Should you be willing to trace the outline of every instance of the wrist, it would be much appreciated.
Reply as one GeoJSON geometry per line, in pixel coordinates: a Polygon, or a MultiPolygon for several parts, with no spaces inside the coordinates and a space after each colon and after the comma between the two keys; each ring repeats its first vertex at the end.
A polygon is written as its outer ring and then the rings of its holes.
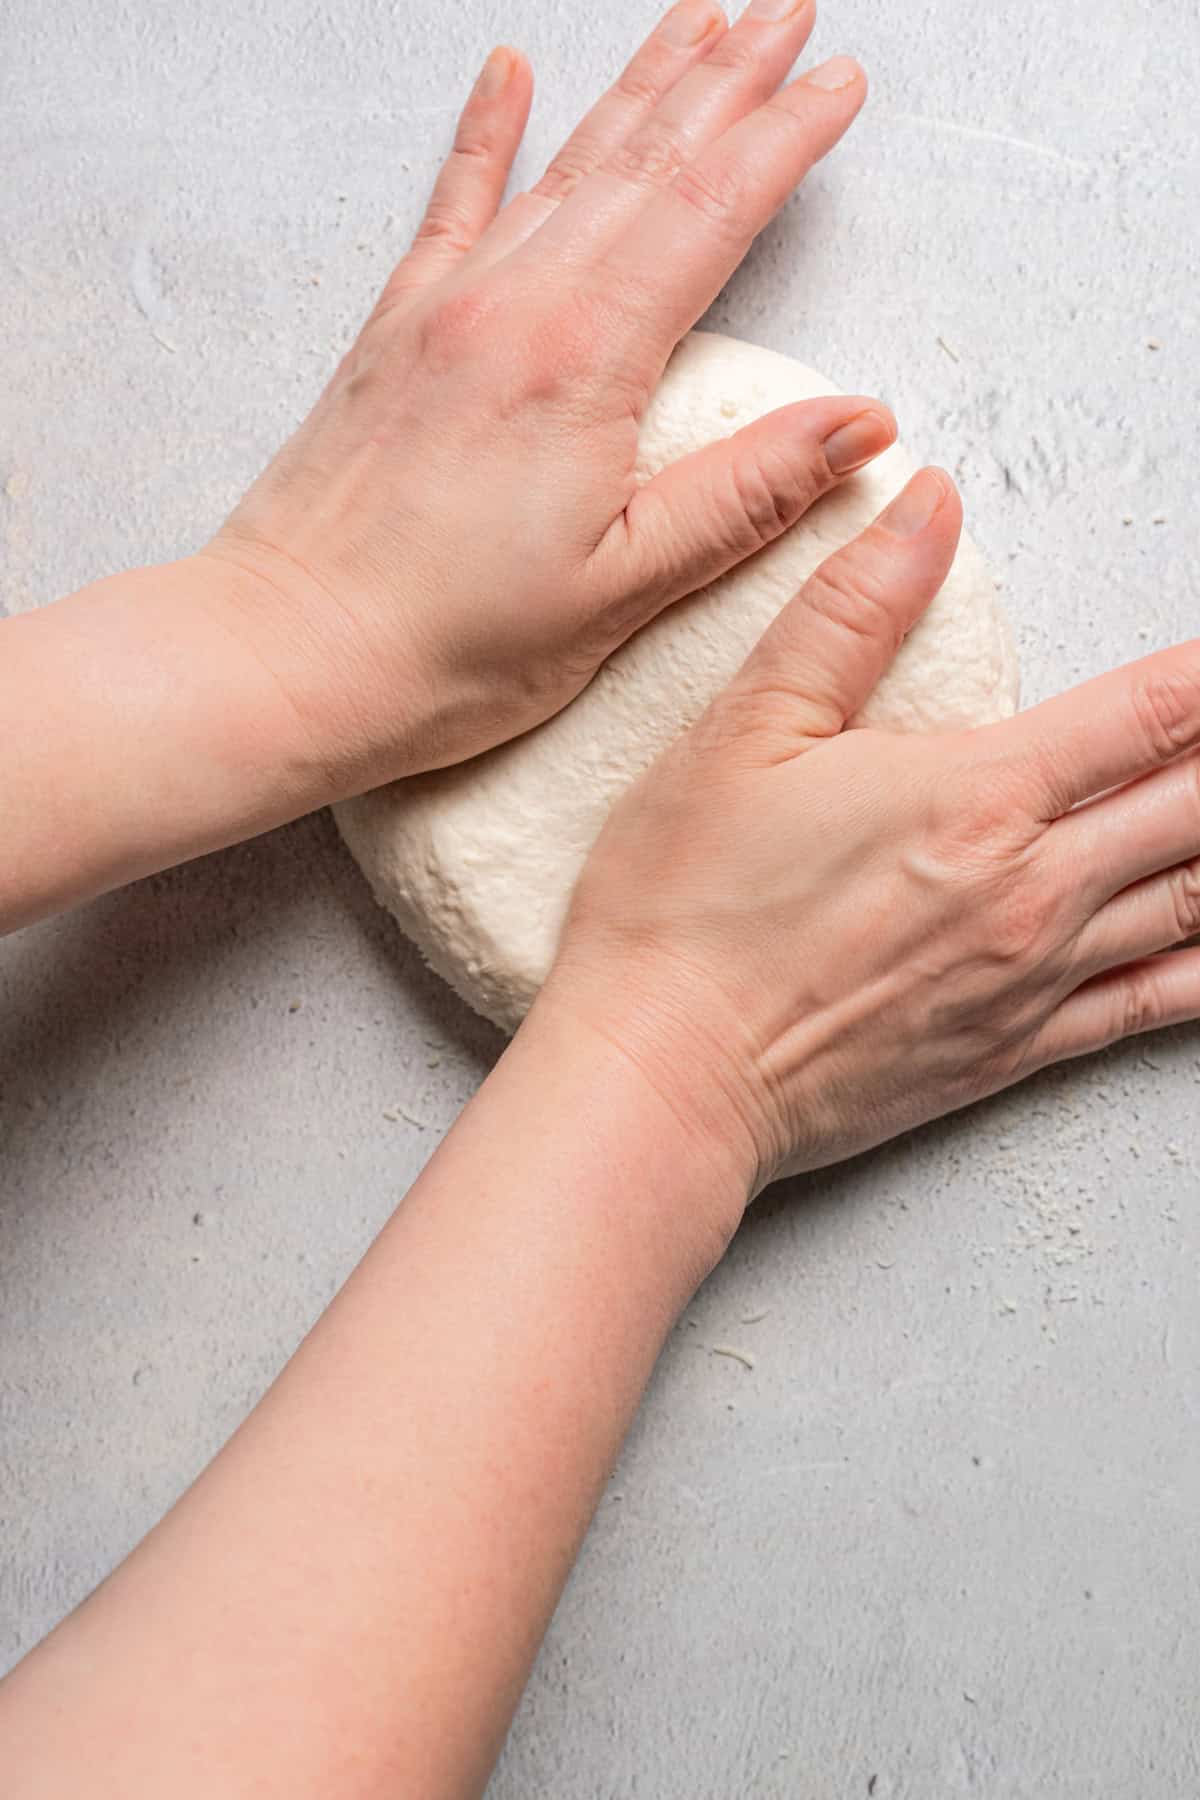
{"type": "Polygon", "coordinates": [[[441,685],[413,628],[404,596],[393,585],[385,595],[353,592],[348,585],[323,576],[286,551],[226,525],[194,558],[215,573],[215,603],[225,629],[259,670],[290,717],[293,741],[312,788],[312,807],[328,804],[456,759],[439,755],[441,685]],[[381,613],[386,614],[386,633],[370,629],[381,613]],[[379,641],[386,643],[387,655],[379,655],[379,641]]]}
{"type": "Polygon", "coordinates": [[[46,607],[5,623],[5,703],[17,760],[11,772],[19,846],[0,886],[0,925],[8,929],[141,877],[280,825],[321,803],[327,782],[312,743],[269,674],[228,623],[237,602],[231,571],[199,557],[113,575],[46,607]]]}
{"type": "MultiPolygon", "coordinates": [[[[280,748],[309,794],[309,811],[392,778],[391,771],[379,772],[375,745],[373,676],[357,668],[353,640],[335,600],[298,563],[223,531],[190,559],[204,582],[206,610],[258,688],[260,707],[273,716],[280,748]]],[[[396,700],[395,712],[404,714],[403,702],[396,700]]]]}
{"type": "Polygon", "coordinates": [[[631,1154],[644,1179],[633,1204],[642,1206],[649,1191],[655,1206],[666,1210],[672,1245],[697,1286],[720,1261],[760,1183],[755,1142],[693,1042],[685,1062],[660,1016],[639,997],[624,999],[611,988],[603,995],[572,971],[554,969],[516,1040],[552,1067],[556,1059],[572,1058],[585,1064],[598,1115],[623,1154],[631,1154]]]}

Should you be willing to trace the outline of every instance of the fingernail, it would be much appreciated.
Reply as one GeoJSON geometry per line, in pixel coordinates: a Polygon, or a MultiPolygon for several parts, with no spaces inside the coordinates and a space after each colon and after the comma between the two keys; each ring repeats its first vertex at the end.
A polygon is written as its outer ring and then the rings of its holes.
{"type": "Polygon", "coordinates": [[[475,92],[478,97],[495,98],[501,93],[507,84],[513,65],[512,53],[506,48],[500,47],[493,50],[488,57],[477,80],[475,92]]]}
{"type": "Polygon", "coordinates": [[[777,22],[788,19],[807,9],[813,0],[752,0],[746,9],[745,16],[777,22]]]}
{"type": "Polygon", "coordinates": [[[724,24],[723,14],[708,0],[682,0],[665,17],[660,28],[660,34],[663,40],[673,47],[688,48],[700,43],[719,24],[724,24]]]}
{"type": "Polygon", "coordinates": [[[922,470],[881,515],[880,524],[893,535],[906,538],[916,537],[928,526],[942,505],[947,495],[947,478],[933,470],[922,470]]]}
{"type": "Polygon", "coordinates": [[[892,422],[877,411],[864,411],[836,430],[824,442],[823,449],[830,469],[836,475],[847,474],[861,467],[881,454],[893,441],[895,434],[892,422]]]}
{"type": "Polygon", "coordinates": [[[862,76],[859,66],[852,58],[840,56],[830,60],[807,73],[802,79],[806,84],[828,92],[839,92],[851,86],[862,76]]]}

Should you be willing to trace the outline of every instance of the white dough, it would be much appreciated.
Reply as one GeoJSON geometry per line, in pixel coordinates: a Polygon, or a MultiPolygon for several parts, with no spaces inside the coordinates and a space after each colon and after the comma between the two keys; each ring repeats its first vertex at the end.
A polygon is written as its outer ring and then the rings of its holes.
{"type": "MultiPolygon", "coordinates": [[[[534,732],[457,768],[398,783],[337,807],[339,828],[377,895],[439,973],[476,1009],[507,1031],[515,1030],[548,972],[575,879],[615,799],[733,676],[765,627],[823,559],[866,526],[911,475],[914,464],[901,448],[894,448],[815,507],[801,523],[756,558],[665,613],[620,650],[567,709],[534,732]]],[[[904,646],[861,717],[869,723],[898,730],[925,731],[982,724],[1012,715],[1017,703],[1017,670],[1009,630],[980,553],[966,538],[942,594],[904,646]]],[[[780,405],[840,391],[820,375],[777,353],[715,334],[693,332],[677,349],[648,410],[639,440],[639,480],[780,405]]]]}

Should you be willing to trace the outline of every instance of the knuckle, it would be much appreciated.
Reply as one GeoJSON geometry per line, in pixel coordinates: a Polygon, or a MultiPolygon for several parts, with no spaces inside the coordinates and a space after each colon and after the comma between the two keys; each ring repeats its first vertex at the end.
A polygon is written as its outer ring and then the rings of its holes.
{"type": "Polygon", "coordinates": [[[903,639],[903,629],[891,606],[887,579],[881,570],[866,562],[853,562],[847,557],[837,557],[825,564],[809,581],[807,593],[810,606],[839,630],[898,650],[903,639]]]}
{"type": "Polygon", "coordinates": [[[988,910],[984,926],[984,940],[988,960],[1007,968],[1033,965],[1040,961],[1054,940],[1060,909],[1057,893],[1045,879],[1026,874],[997,895],[988,910]]]}
{"type": "Polygon", "coordinates": [[[1175,669],[1147,675],[1135,685],[1132,696],[1133,710],[1149,752],[1157,762],[1168,762],[1200,742],[1200,673],[1175,669]]]}
{"type": "Polygon", "coordinates": [[[680,167],[674,182],[674,190],[682,202],[697,212],[710,224],[721,226],[728,231],[735,229],[744,185],[739,168],[731,164],[716,165],[699,163],[680,167]]]}
{"type": "Polygon", "coordinates": [[[1162,1007],[1159,987],[1154,974],[1149,970],[1133,970],[1128,973],[1122,981],[1114,1002],[1111,1042],[1144,1034],[1156,1028],[1162,1017],[1162,1007]]]}
{"type": "Polygon", "coordinates": [[[968,922],[980,970],[1001,970],[1005,981],[1053,961],[1070,937],[1071,889],[1054,862],[1041,855],[1041,839],[1014,818],[1010,781],[1002,768],[981,773],[946,760],[940,767],[931,792],[924,863],[936,881],[945,882],[955,917],[968,922]]]}
{"type": "Polygon", "coordinates": [[[771,118],[785,135],[799,140],[807,147],[810,131],[808,123],[802,112],[791,102],[795,99],[785,91],[767,97],[760,110],[771,118]]]}
{"type": "Polygon", "coordinates": [[[598,345],[604,333],[604,302],[582,287],[568,293],[549,295],[522,308],[522,323],[514,345],[506,387],[513,410],[519,411],[528,405],[587,410],[595,403],[599,362],[598,345]]]}
{"type": "Polygon", "coordinates": [[[621,178],[639,187],[665,187],[675,181],[684,167],[685,150],[676,132],[657,122],[647,122],[637,133],[614,151],[609,160],[609,168],[621,178]]]}
{"type": "Polygon", "coordinates": [[[414,246],[435,245],[464,253],[471,247],[472,239],[466,219],[460,209],[450,201],[435,198],[429,205],[415,236],[414,246]]]}
{"type": "Polygon", "coordinates": [[[743,760],[752,755],[762,739],[778,722],[780,710],[778,693],[772,685],[741,678],[714,697],[693,726],[691,735],[696,749],[704,756],[718,761],[743,760]]]}
{"type": "Polygon", "coordinates": [[[1018,1010],[1014,1009],[1008,1028],[1000,1034],[988,1053],[980,1059],[985,1081],[980,1094],[990,1093],[1023,1081],[1045,1065],[1045,1029],[1050,1009],[1043,1003],[1035,1006],[1027,1004],[1018,1010]]]}
{"type": "Polygon", "coordinates": [[[1028,828],[1027,812],[1021,801],[1022,775],[1004,763],[996,762],[981,767],[961,766],[950,777],[936,787],[933,802],[935,820],[946,843],[974,864],[982,860],[991,868],[1016,854],[1025,841],[1028,828]]]}
{"type": "Polygon", "coordinates": [[[554,393],[583,379],[596,365],[597,317],[585,294],[578,291],[568,299],[553,305],[536,319],[527,340],[525,358],[528,385],[539,392],[554,393]]]}
{"type": "Polygon", "coordinates": [[[723,73],[730,72],[737,74],[759,72],[762,47],[753,39],[735,32],[729,32],[720,39],[709,52],[705,60],[707,67],[723,73]]]}
{"type": "Polygon", "coordinates": [[[728,499],[724,508],[718,508],[730,549],[745,556],[775,540],[799,517],[811,495],[811,482],[785,457],[768,446],[733,448],[728,463],[728,499]]]}
{"type": "Polygon", "coordinates": [[[614,95],[639,107],[648,107],[656,105],[662,97],[663,82],[657,71],[649,67],[647,63],[639,61],[629,65],[616,80],[613,87],[614,95]]]}
{"type": "Polygon", "coordinates": [[[378,327],[394,316],[407,312],[425,290],[425,282],[409,257],[403,257],[392,271],[366,322],[367,327],[378,327]]]}
{"type": "Polygon", "coordinates": [[[449,160],[452,167],[459,164],[469,165],[488,162],[496,152],[494,135],[481,129],[476,124],[461,128],[452,147],[449,160]]]}
{"type": "Polygon", "coordinates": [[[1002,1086],[1007,1078],[1013,1057],[1015,1032],[1009,1033],[994,1026],[985,1033],[972,1034],[956,1047],[956,1054],[945,1068],[943,1077],[955,1104],[960,1107],[970,1105],[1002,1086]]]}
{"type": "Polygon", "coordinates": [[[1022,754],[1021,785],[1026,795],[1045,796],[1051,808],[1060,813],[1069,810],[1072,801],[1067,786],[1067,776],[1057,747],[1053,745],[1036,744],[1026,747],[1022,754]]]}
{"type": "Polygon", "coordinates": [[[1171,872],[1167,879],[1168,895],[1171,917],[1177,937],[1182,940],[1200,933],[1200,863],[1194,861],[1171,872]]]}
{"type": "Polygon", "coordinates": [[[468,287],[443,296],[425,311],[421,320],[419,337],[421,351],[433,367],[440,369],[460,361],[485,338],[494,320],[498,305],[497,297],[486,287],[468,287]]]}
{"type": "Polygon", "coordinates": [[[558,203],[566,199],[595,168],[597,161],[595,154],[588,149],[585,143],[572,141],[564,146],[532,189],[534,194],[558,203]]]}

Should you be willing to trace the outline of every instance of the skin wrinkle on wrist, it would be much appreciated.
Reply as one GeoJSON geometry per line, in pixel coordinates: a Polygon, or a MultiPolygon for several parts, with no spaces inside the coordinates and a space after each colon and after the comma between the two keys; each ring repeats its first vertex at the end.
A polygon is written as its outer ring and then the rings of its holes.
{"type": "Polygon", "coordinates": [[[270,586],[281,600],[287,597],[265,574],[253,574],[207,547],[197,557],[211,556],[226,569],[220,589],[221,604],[213,604],[213,594],[202,590],[205,610],[210,618],[226,635],[235,648],[250,659],[261,672],[285,711],[299,729],[302,749],[300,762],[305,771],[318,770],[324,787],[331,791],[339,785],[327,750],[322,749],[317,731],[271,659],[258,642],[256,634],[239,632],[232,616],[235,611],[244,617],[248,609],[239,603],[242,585],[247,579],[270,586]]]}
{"type": "MultiPolygon", "coordinates": [[[[344,679],[338,683],[338,716],[331,716],[328,705],[328,662],[324,646],[325,634],[312,623],[323,603],[344,616],[345,610],[314,577],[311,598],[290,589],[254,553],[232,555],[219,536],[195,555],[217,565],[223,572],[220,606],[211,608],[233,643],[259,667],[300,729],[306,770],[316,783],[311,810],[360,790],[371,762],[372,733],[358,698],[358,683],[344,679]],[[293,659],[298,653],[307,678],[289,680],[280,665],[279,652],[293,659]],[[275,629],[261,629],[266,615],[275,629]],[[304,698],[309,687],[317,698],[304,698]]],[[[283,552],[285,560],[303,576],[303,566],[283,552]]],[[[397,717],[410,718],[410,708],[397,706],[397,717]]],[[[343,647],[352,634],[341,634],[343,647]]]]}
{"type": "Polygon", "coordinates": [[[743,1119],[738,1131],[730,1125],[739,1110],[721,1093],[720,1060],[712,1057],[706,1062],[713,1098],[705,1100],[705,1087],[697,1081],[689,1106],[672,1090],[675,1084],[656,1072],[670,1060],[664,1053],[655,1058],[638,1050],[643,1022],[651,1015],[643,1004],[628,1007],[621,1016],[609,1019],[602,1009],[592,1004],[574,979],[554,970],[523,1031],[536,1026],[552,1009],[561,1014],[567,1030],[576,1036],[584,1029],[609,1059],[623,1069],[643,1095],[651,1097],[679,1135],[682,1152],[691,1161],[698,1156],[715,1188],[716,1226],[721,1243],[713,1263],[720,1258],[743,1218],[747,1206],[762,1186],[763,1165],[751,1129],[743,1119]],[[730,1105],[730,1112],[723,1112],[721,1100],[730,1105]]]}

